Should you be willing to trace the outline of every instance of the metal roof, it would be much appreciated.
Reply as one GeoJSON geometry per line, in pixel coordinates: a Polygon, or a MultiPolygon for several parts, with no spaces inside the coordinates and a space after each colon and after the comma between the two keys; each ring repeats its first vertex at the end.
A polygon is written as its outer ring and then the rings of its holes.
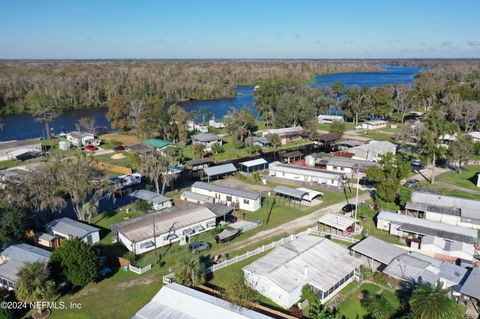
{"type": "Polygon", "coordinates": [[[38,138],[33,138],[35,139],[15,140],[0,142],[0,150],[23,147],[30,146],[36,146],[40,145],[40,139],[38,138]]]}
{"type": "Polygon", "coordinates": [[[239,163],[239,165],[245,166],[247,167],[251,167],[266,164],[268,163],[265,159],[261,158],[253,160],[252,160],[239,163]]]}
{"type": "Polygon", "coordinates": [[[473,268],[469,273],[464,283],[460,289],[460,293],[474,298],[478,300],[480,300],[480,269],[476,268],[473,268]]]}
{"type": "Polygon", "coordinates": [[[434,236],[447,239],[452,240],[459,242],[465,242],[471,244],[473,244],[477,241],[473,238],[467,235],[457,233],[453,233],[449,231],[441,230],[424,226],[419,225],[415,224],[405,223],[400,225],[399,230],[417,234],[434,236]]]}
{"type": "Polygon", "coordinates": [[[331,227],[337,229],[344,231],[348,228],[355,224],[356,220],[354,218],[338,214],[327,213],[319,218],[318,222],[320,223],[331,227]]]}
{"type": "Polygon", "coordinates": [[[221,204],[215,203],[206,203],[202,205],[207,208],[209,209],[219,217],[222,217],[228,214],[233,212],[234,208],[232,207],[221,204]]]}
{"type": "Polygon", "coordinates": [[[388,243],[373,236],[369,236],[350,248],[351,250],[373,259],[382,263],[386,265],[390,263],[392,259],[406,252],[405,250],[398,247],[392,244],[388,243]]]}
{"type": "Polygon", "coordinates": [[[345,145],[351,147],[353,147],[363,145],[366,143],[354,140],[344,140],[336,143],[338,145],[345,145]]]}
{"type": "Polygon", "coordinates": [[[267,138],[265,137],[261,137],[255,136],[251,138],[253,143],[257,142],[263,144],[269,144],[270,142],[271,141],[267,138]]]}
{"type": "Polygon", "coordinates": [[[261,197],[261,193],[255,192],[239,189],[233,188],[212,183],[199,182],[195,182],[192,186],[192,192],[195,192],[193,188],[197,188],[213,192],[225,194],[233,196],[255,200],[261,197]]]}
{"type": "Polygon", "coordinates": [[[214,198],[210,196],[205,195],[192,192],[188,191],[184,191],[181,196],[185,198],[191,199],[196,201],[205,202],[213,201],[214,198]]]}
{"type": "Polygon", "coordinates": [[[305,131],[304,130],[301,126],[298,126],[294,127],[283,128],[273,129],[269,129],[264,131],[263,133],[264,137],[265,135],[269,135],[276,134],[280,136],[285,135],[301,134],[305,131]]]}
{"type": "Polygon", "coordinates": [[[220,175],[232,173],[236,172],[237,170],[233,164],[232,163],[228,163],[226,164],[208,167],[204,169],[205,174],[210,177],[220,175]]]}
{"type": "Polygon", "coordinates": [[[286,158],[290,158],[301,157],[305,155],[302,152],[298,151],[291,151],[293,152],[288,152],[281,155],[281,157],[286,158]]]}
{"type": "Polygon", "coordinates": [[[183,205],[169,208],[143,216],[118,223],[111,226],[111,229],[117,231],[133,242],[137,242],[152,238],[154,237],[153,224],[155,224],[155,235],[157,236],[167,233],[173,229],[177,229],[191,226],[217,217],[217,215],[209,209],[207,207],[195,205],[183,205]]]}
{"type": "Polygon", "coordinates": [[[21,263],[28,263],[37,262],[37,261],[46,263],[49,259],[51,254],[49,251],[28,244],[22,243],[17,243],[19,244],[14,244],[7,247],[0,255],[6,257],[11,260],[14,260],[21,263]]]}
{"type": "Polygon", "coordinates": [[[84,223],[70,219],[71,218],[64,218],[56,219],[52,221],[45,225],[45,229],[49,232],[56,232],[66,236],[72,236],[82,238],[91,233],[100,231],[100,229],[84,223]]]}
{"type": "Polygon", "coordinates": [[[441,232],[455,234],[469,238],[469,242],[474,242],[478,235],[476,230],[458,226],[445,224],[438,222],[423,219],[405,215],[394,213],[382,211],[377,215],[377,219],[386,220],[401,225],[405,225],[406,228],[412,228],[410,225],[416,226],[419,231],[422,226],[422,231],[426,232],[426,230],[430,229],[430,233],[424,235],[434,235],[441,232]]]}
{"type": "Polygon", "coordinates": [[[446,251],[453,252],[461,251],[469,254],[473,256],[475,249],[473,245],[462,242],[456,242],[448,240],[435,236],[427,235],[422,238],[421,245],[422,248],[427,245],[431,245],[437,247],[442,250],[446,251]]]}
{"type": "Polygon", "coordinates": [[[139,189],[141,190],[136,190],[129,194],[129,196],[135,198],[143,200],[149,202],[153,203],[160,204],[170,201],[171,201],[171,199],[158,193],[147,190],[139,189]]]}
{"type": "Polygon", "coordinates": [[[328,172],[314,168],[307,167],[303,166],[290,165],[284,164],[278,164],[278,162],[274,162],[269,165],[270,171],[275,171],[300,175],[316,177],[321,179],[342,180],[344,177],[344,175],[339,173],[328,172]]]}
{"type": "Polygon", "coordinates": [[[192,140],[202,142],[208,142],[221,140],[223,139],[219,136],[211,133],[200,133],[193,136],[192,135],[192,140]]]}
{"type": "Polygon", "coordinates": [[[14,260],[8,260],[0,264],[0,277],[2,277],[6,279],[8,279],[14,282],[18,279],[18,275],[20,271],[24,268],[25,264],[14,260]]]}
{"type": "Polygon", "coordinates": [[[480,220],[480,200],[469,199],[458,197],[441,195],[424,192],[412,192],[411,199],[406,208],[418,210],[437,211],[438,213],[453,214],[459,209],[461,217],[477,220],[480,220]],[[442,208],[445,210],[435,210],[434,207],[442,208]]]}
{"type": "Polygon", "coordinates": [[[160,149],[172,144],[171,142],[165,140],[159,139],[148,139],[143,142],[145,144],[150,145],[156,148],[160,149]]]}
{"type": "Polygon", "coordinates": [[[378,163],[363,160],[334,156],[326,156],[316,161],[323,164],[328,165],[344,167],[355,169],[365,170],[372,166],[378,166],[378,163]]]}
{"type": "Polygon", "coordinates": [[[270,317],[237,305],[205,293],[174,283],[173,283],[162,287],[158,293],[154,296],[150,302],[137,312],[132,319],[213,319],[217,318],[226,319],[269,319],[270,317]]]}
{"type": "Polygon", "coordinates": [[[298,199],[302,199],[307,196],[308,196],[309,192],[291,188],[286,186],[278,186],[274,188],[273,191],[279,194],[288,196],[293,197],[298,199]]]}
{"type": "Polygon", "coordinates": [[[305,199],[309,200],[307,201],[312,201],[315,197],[319,196],[323,196],[324,194],[321,192],[313,190],[306,188],[299,187],[301,188],[297,188],[297,190],[308,193],[307,197],[305,199]]]}
{"type": "Polygon", "coordinates": [[[370,143],[352,147],[347,151],[352,152],[354,152],[359,151],[367,154],[375,155],[379,153],[386,153],[390,152],[395,153],[396,151],[396,145],[390,142],[386,141],[371,141],[370,143]]]}
{"type": "Polygon", "coordinates": [[[361,265],[360,261],[354,257],[350,256],[347,249],[327,239],[315,236],[305,235],[300,237],[275,248],[269,253],[243,268],[242,270],[253,273],[266,278],[285,291],[290,292],[300,288],[307,284],[314,286],[315,288],[327,291],[335,285],[361,265]]]}

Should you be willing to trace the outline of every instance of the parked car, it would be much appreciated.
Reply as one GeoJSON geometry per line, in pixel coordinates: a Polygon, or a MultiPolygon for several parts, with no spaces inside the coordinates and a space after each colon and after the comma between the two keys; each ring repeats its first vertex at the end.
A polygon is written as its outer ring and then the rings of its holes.
{"type": "Polygon", "coordinates": [[[127,146],[122,145],[118,145],[114,147],[111,149],[114,151],[122,151],[127,150],[127,146]]]}
{"type": "Polygon", "coordinates": [[[356,206],[357,205],[349,203],[345,205],[342,209],[343,212],[348,213],[353,212],[355,210],[356,206]]]}
{"type": "Polygon", "coordinates": [[[85,149],[89,151],[95,151],[99,149],[95,146],[90,144],[86,146],[85,145],[85,149]]]}
{"type": "Polygon", "coordinates": [[[202,251],[210,249],[212,246],[210,243],[202,241],[198,241],[200,242],[194,242],[189,245],[189,251],[192,253],[199,253],[202,251]]]}
{"type": "Polygon", "coordinates": [[[420,170],[424,168],[424,164],[419,160],[412,160],[411,163],[412,168],[416,170],[420,170]]]}
{"type": "Polygon", "coordinates": [[[413,188],[419,185],[420,181],[417,179],[410,179],[405,182],[404,186],[411,188],[413,188]]]}

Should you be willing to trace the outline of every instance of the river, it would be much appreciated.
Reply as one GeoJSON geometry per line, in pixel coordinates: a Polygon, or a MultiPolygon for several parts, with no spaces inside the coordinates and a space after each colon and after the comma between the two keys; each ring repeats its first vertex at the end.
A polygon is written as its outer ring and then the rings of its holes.
{"type": "MultiPolygon", "coordinates": [[[[354,85],[372,87],[398,83],[411,83],[416,75],[422,69],[413,67],[383,66],[386,70],[382,72],[363,72],[341,73],[321,75],[316,77],[314,82],[309,85],[312,87],[319,86],[332,85],[334,81],[339,80],[347,87],[354,85]]],[[[253,86],[240,86],[236,88],[237,96],[230,98],[226,98],[211,100],[188,101],[180,103],[187,112],[204,108],[218,119],[222,119],[231,107],[238,109],[245,106],[253,106],[253,86]]],[[[42,137],[44,127],[42,123],[35,122],[31,116],[27,114],[21,114],[17,115],[10,115],[4,116],[4,128],[0,132],[0,141],[15,140],[38,137],[42,137]]],[[[69,110],[65,111],[51,123],[54,133],[67,132],[75,129],[75,123],[82,117],[91,117],[95,118],[97,126],[110,128],[110,124],[105,117],[106,112],[106,108],[95,108],[91,109],[69,110]]]]}

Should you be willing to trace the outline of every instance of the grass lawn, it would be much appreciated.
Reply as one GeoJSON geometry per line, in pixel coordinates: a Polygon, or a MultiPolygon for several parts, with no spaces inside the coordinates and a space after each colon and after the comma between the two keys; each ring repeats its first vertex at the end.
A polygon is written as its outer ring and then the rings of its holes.
{"type": "Polygon", "coordinates": [[[388,141],[393,142],[395,137],[395,135],[390,133],[384,132],[383,132],[380,130],[368,130],[366,134],[362,133],[360,135],[364,137],[366,137],[373,140],[382,141],[388,141]]]}
{"type": "MultiPolygon", "coordinates": [[[[362,318],[367,314],[365,310],[361,305],[358,296],[359,293],[363,291],[368,291],[370,295],[375,294],[381,290],[381,288],[374,284],[366,283],[361,285],[357,291],[353,293],[350,297],[338,305],[338,311],[347,318],[351,319],[362,318]]],[[[395,293],[385,290],[381,294],[396,308],[400,307],[399,301],[395,293]]]]}
{"type": "Polygon", "coordinates": [[[459,173],[453,171],[449,171],[438,176],[436,180],[439,181],[450,184],[479,191],[480,188],[476,186],[477,178],[477,174],[480,173],[480,165],[472,165],[467,167],[459,173]]]}
{"type": "Polygon", "coordinates": [[[0,161],[0,170],[2,170],[14,167],[23,165],[24,164],[20,161],[12,160],[6,160],[4,161],[0,161]]]}
{"type": "MultiPolygon", "coordinates": [[[[329,131],[330,129],[331,124],[323,123],[318,123],[317,126],[318,129],[324,131],[329,131]]],[[[345,126],[345,130],[351,130],[355,129],[355,126],[353,122],[344,122],[345,126]]]]}
{"type": "Polygon", "coordinates": [[[439,193],[439,194],[451,196],[460,197],[471,199],[475,199],[478,200],[480,196],[474,194],[459,190],[453,189],[438,185],[434,184],[434,186],[427,182],[421,182],[417,187],[417,189],[425,189],[434,191],[439,193]]]}
{"type": "Polygon", "coordinates": [[[118,153],[107,154],[96,156],[95,157],[96,161],[103,162],[116,165],[127,167],[134,169],[136,168],[137,164],[137,158],[135,154],[128,152],[116,152],[118,153]],[[124,155],[126,157],[122,159],[112,159],[111,157],[115,154],[119,154],[119,153],[124,155]]]}
{"type": "Polygon", "coordinates": [[[373,218],[376,216],[377,212],[374,210],[366,206],[359,206],[358,215],[361,219],[364,216],[365,220],[363,224],[363,229],[362,234],[355,236],[356,238],[361,239],[367,236],[374,236],[387,242],[395,244],[401,244],[400,240],[395,236],[392,235],[385,231],[377,229],[375,222],[373,218]]]}

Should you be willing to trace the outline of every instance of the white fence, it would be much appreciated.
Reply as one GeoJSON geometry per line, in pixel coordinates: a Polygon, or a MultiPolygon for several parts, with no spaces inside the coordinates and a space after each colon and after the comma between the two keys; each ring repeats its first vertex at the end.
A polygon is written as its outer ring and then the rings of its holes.
{"type": "Polygon", "coordinates": [[[146,272],[152,268],[152,264],[150,264],[142,268],[133,266],[130,263],[129,269],[133,272],[137,274],[142,274],[146,272]]]}
{"type": "Polygon", "coordinates": [[[356,243],[360,241],[361,240],[356,239],[352,236],[342,236],[322,231],[318,231],[313,227],[307,230],[308,233],[311,234],[320,236],[325,237],[329,237],[329,238],[347,242],[356,243]]]}

